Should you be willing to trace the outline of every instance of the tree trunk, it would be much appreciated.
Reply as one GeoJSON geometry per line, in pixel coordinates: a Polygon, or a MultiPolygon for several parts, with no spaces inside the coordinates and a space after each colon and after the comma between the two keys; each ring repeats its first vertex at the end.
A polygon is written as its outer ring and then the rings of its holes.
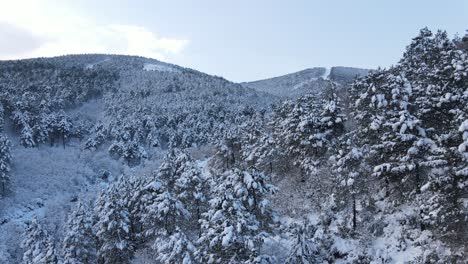
{"type": "Polygon", "coordinates": [[[201,236],[201,226],[199,222],[201,213],[200,214],[200,209],[199,200],[196,200],[196,204],[197,210],[196,208],[197,222],[198,234],[198,238],[202,237],[201,236]]]}
{"type": "Polygon", "coordinates": [[[353,220],[352,218],[353,224],[353,231],[357,230],[356,229],[357,223],[357,216],[356,201],[355,194],[351,195],[353,196],[353,220]]]}
{"type": "Polygon", "coordinates": [[[415,177],[416,193],[419,194],[421,192],[420,187],[420,181],[421,183],[420,174],[420,169],[418,164],[416,164],[415,167],[416,172],[415,173],[415,177]]]}

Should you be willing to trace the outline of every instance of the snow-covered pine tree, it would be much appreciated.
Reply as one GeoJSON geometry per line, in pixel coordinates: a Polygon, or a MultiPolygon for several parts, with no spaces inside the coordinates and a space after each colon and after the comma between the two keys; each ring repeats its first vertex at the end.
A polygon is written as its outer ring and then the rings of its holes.
{"type": "Polygon", "coordinates": [[[278,108],[274,117],[274,124],[275,124],[273,136],[280,148],[284,149],[294,165],[299,167],[304,182],[311,175],[317,175],[319,165],[323,160],[327,152],[332,146],[333,139],[341,134],[344,130],[343,122],[345,121],[340,104],[332,84],[328,89],[328,94],[327,98],[323,99],[313,94],[309,94],[301,97],[295,101],[288,101],[278,108]]]}
{"type": "MultiPolygon", "coordinates": [[[[12,113],[12,119],[14,123],[16,128],[20,131],[20,136],[21,144],[26,147],[34,147],[36,144],[34,138],[32,127],[30,127],[34,125],[34,115],[30,112],[31,108],[28,104],[28,100],[23,98],[23,100],[17,101],[15,105],[15,109],[12,113]]],[[[27,95],[23,96],[27,98],[27,95]]]]}
{"type": "Polygon", "coordinates": [[[237,169],[233,169],[226,172],[217,179],[213,187],[213,199],[210,200],[210,209],[204,215],[202,222],[202,234],[199,240],[200,246],[196,254],[199,261],[206,263],[246,263],[258,261],[260,247],[264,239],[271,231],[275,222],[275,218],[274,214],[269,206],[268,196],[276,191],[276,187],[270,184],[268,178],[265,174],[255,171],[244,171],[237,169]]]}
{"type": "Polygon", "coordinates": [[[274,169],[278,170],[283,167],[279,165],[280,161],[283,157],[278,150],[278,146],[275,142],[268,125],[263,118],[262,113],[259,113],[254,115],[242,125],[242,129],[241,148],[240,152],[242,161],[249,167],[253,167],[259,170],[266,171],[272,173],[274,169]]]}
{"type": "Polygon", "coordinates": [[[38,119],[36,123],[33,127],[34,141],[37,143],[44,143],[48,141],[46,140],[49,140],[51,135],[49,134],[50,118],[50,114],[42,113],[40,113],[37,118],[38,119]]]}
{"type": "Polygon", "coordinates": [[[130,222],[128,209],[121,199],[120,190],[115,189],[115,186],[111,186],[109,190],[103,194],[101,196],[96,202],[96,206],[94,210],[97,220],[96,224],[94,226],[98,247],[97,254],[99,263],[127,263],[133,254],[133,241],[131,241],[130,226],[130,222]]]}
{"type": "Polygon", "coordinates": [[[176,228],[175,232],[167,237],[158,237],[152,247],[156,252],[156,260],[161,263],[170,264],[194,264],[198,263],[195,258],[196,247],[183,231],[177,228],[176,228]]]}
{"type": "MultiPolygon", "coordinates": [[[[461,141],[457,130],[468,114],[466,86],[468,82],[467,53],[448,38],[446,32],[439,31],[435,34],[424,28],[408,47],[400,63],[389,69],[375,71],[353,85],[352,93],[356,102],[353,115],[357,121],[356,133],[358,137],[357,144],[365,150],[364,156],[374,168],[374,175],[380,176],[389,194],[393,193],[399,197],[415,203],[421,210],[421,223],[446,232],[451,225],[456,227],[464,217],[460,208],[460,196],[464,179],[456,170],[465,163],[457,151],[461,141]]],[[[400,203],[401,199],[391,200],[400,203]]]]}
{"type": "Polygon", "coordinates": [[[2,103],[0,101],[0,133],[3,133],[4,129],[5,119],[5,110],[2,103]]]}
{"type": "Polygon", "coordinates": [[[326,91],[326,95],[324,100],[322,102],[322,108],[319,125],[322,132],[326,138],[330,141],[335,138],[341,135],[344,131],[344,122],[346,121],[346,117],[343,113],[343,111],[339,97],[338,97],[336,88],[334,83],[330,80],[330,84],[326,91]]]}
{"type": "MultiPolygon", "coordinates": [[[[458,146],[458,150],[461,156],[464,161],[468,162],[468,119],[463,121],[459,128],[459,132],[461,133],[462,141],[460,145],[458,146]]],[[[468,163],[465,163],[465,165],[460,167],[458,173],[459,174],[468,177],[468,163]]]]}
{"type": "MultiPolygon", "coordinates": [[[[388,73],[382,72],[377,72],[370,75],[367,80],[356,83],[354,87],[358,92],[354,115],[358,121],[357,134],[360,140],[360,145],[369,147],[370,151],[368,156],[370,163],[374,166],[374,175],[381,177],[388,183],[399,185],[401,181],[410,183],[404,185],[406,192],[418,191],[423,183],[423,170],[427,167],[440,165],[440,162],[428,162],[436,159],[440,152],[438,146],[429,138],[421,120],[416,115],[412,106],[413,100],[413,91],[410,81],[400,74],[397,68],[392,68],[388,73]]],[[[402,186],[394,188],[390,186],[389,192],[393,192],[402,186]]]]}
{"type": "Polygon", "coordinates": [[[62,111],[63,112],[60,112],[58,116],[57,129],[59,135],[62,140],[62,144],[65,149],[65,145],[66,141],[69,137],[72,130],[73,126],[71,119],[71,118],[62,111]]]}
{"type": "Polygon", "coordinates": [[[92,224],[91,213],[88,207],[83,202],[78,202],[75,209],[72,211],[66,224],[66,231],[62,245],[63,263],[68,264],[83,264],[96,262],[96,239],[92,229],[93,225],[92,224]]]}
{"type": "Polygon", "coordinates": [[[107,138],[108,133],[108,129],[102,122],[98,122],[91,130],[90,136],[85,143],[85,148],[88,149],[94,150],[98,148],[107,138]]]}
{"type": "Polygon", "coordinates": [[[7,137],[0,133],[0,186],[1,184],[0,194],[4,194],[7,186],[10,181],[10,164],[11,160],[10,147],[10,142],[7,137]]]}
{"type": "Polygon", "coordinates": [[[149,238],[153,238],[158,234],[171,235],[177,227],[181,227],[188,224],[191,213],[188,209],[189,207],[196,208],[195,204],[203,198],[197,194],[198,176],[194,166],[187,166],[189,159],[186,154],[177,149],[171,149],[165,157],[163,162],[160,167],[153,180],[144,188],[148,190],[142,198],[142,202],[146,205],[140,207],[145,208],[140,217],[142,222],[145,235],[149,238]]]}
{"type": "Polygon", "coordinates": [[[317,246],[312,240],[313,237],[316,230],[316,228],[305,221],[302,223],[295,223],[290,226],[288,232],[290,239],[291,247],[286,260],[285,259],[285,264],[305,264],[322,263],[323,261],[318,253],[317,246]]]}
{"type": "Polygon", "coordinates": [[[226,170],[233,167],[238,160],[239,162],[241,146],[239,131],[236,129],[230,129],[225,132],[224,139],[217,143],[216,148],[216,152],[215,156],[223,161],[223,166],[226,170]]]}
{"type": "Polygon", "coordinates": [[[25,231],[24,238],[21,244],[21,246],[24,250],[22,261],[26,264],[50,264],[59,263],[57,255],[55,246],[51,236],[47,232],[37,221],[38,220],[34,217],[28,225],[25,231]]]}
{"type": "Polygon", "coordinates": [[[130,239],[134,244],[137,248],[140,244],[145,242],[144,235],[141,233],[143,232],[142,223],[140,218],[142,213],[146,210],[146,204],[143,200],[149,196],[148,193],[152,193],[156,191],[152,187],[152,185],[149,185],[149,180],[147,177],[131,175],[121,175],[113,184],[115,188],[119,190],[120,194],[120,199],[123,205],[127,208],[129,213],[130,231],[130,239]]]}
{"type": "Polygon", "coordinates": [[[350,131],[337,140],[342,143],[338,147],[335,154],[330,157],[330,159],[336,194],[336,198],[338,203],[338,207],[350,211],[350,221],[348,226],[354,230],[356,229],[358,222],[357,218],[358,218],[357,204],[368,192],[369,186],[367,180],[368,169],[364,163],[364,150],[353,145],[354,133],[350,131]]]}
{"type": "Polygon", "coordinates": [[[175,181],[174,191],[178,197],[190,214],[190,221],[187,223],[190,228],[197,228],[199,235],[201,231],[201,227],[199,222],[202,217],[202,213],[206,211],[207,205],[208,188],[207,181],[202,174],[199,168],[193,159],[185,152],[181,151],[176,152],[175,162],[177,179],[175,181]]]}
{"type": "Polygon", "coordinates": [[[21,129],[21,134],[20,136],[21,144],[26,147],[34,147],[36,144],[34,140],[33,134],[33,130],[32,129],[29,125],[25,124],[21,129]]]}

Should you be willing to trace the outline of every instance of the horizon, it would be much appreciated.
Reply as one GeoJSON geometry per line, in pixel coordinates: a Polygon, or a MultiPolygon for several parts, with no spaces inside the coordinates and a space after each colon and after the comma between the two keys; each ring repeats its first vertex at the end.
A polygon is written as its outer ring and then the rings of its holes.
{"type": "MultiPolygon", "coordinates": [[[[73,54],[68,54],[48,56],[33,57],[29,58],[11,59],[0,59],[0,62],[17,61],[25,60],[46,59],[50,59],[62,57],[73,56],[90,56],[88,55],[97,56],[121,56],[136,57],[153,60],[160,62],[169,64],[198,71],[200,71],[195,68],[187,67],[183,65],[176,64],[168,61],[164,61],[153,58],[137,55],[118,54],[104,53],[77,53],[73,54]]],[[[202,73],[210,75],[217,77],[221,77],[225,79],[234,83],[247,83],[272,79],[289,75],[317,68],[323,68],[327,69],[336,68],[349,68],[369,70],[374,70],[376,69],[363,68],[341,65],[330,66],[332,67],[319,66],[315,66],[302,69],[297,71],[291,72],[287,72],[283,74],[260,79],[246,81],[242,81],[238,82],[231,80],[219,75],[202,72],[202,73]]]]}
{"type": "Polygon", "coordinates": [[[193,3],[186,1],[165,2],[159,1],[148,3],[144,1],[101,1],[97,3],[87,0],[78,2],[49,0],[30,1],[26,0],[11,2],[1,0],[3,8],[0,12],[0,40],[0,60],[33,58],[80,54],[109,54],[139,56],[151,58],[225,78],[234,82],[246,82],[276,77],[310,68],[339,66],[370,69],[387,68],[397,63],[406,47],[422,28],[427,27],[434,32],[439,29],[447,31],[450,37],[465,34],[466,27],[462,20],[468,16],[468,3],[461,0],[454,0],[451,5],[441,5],[435,1],[415,1],[408,4],[401,0],[390,3],[375,3],[363,0],[351,3],[339,1],[325,3],[318,1],[296,1],[285,3],[270,1],[223,3],[212,1],[193,3]],[[440,16],[448,12],[452,16],[440,16]],[[122,18],[122,9],[126,15],[122,18]]]}

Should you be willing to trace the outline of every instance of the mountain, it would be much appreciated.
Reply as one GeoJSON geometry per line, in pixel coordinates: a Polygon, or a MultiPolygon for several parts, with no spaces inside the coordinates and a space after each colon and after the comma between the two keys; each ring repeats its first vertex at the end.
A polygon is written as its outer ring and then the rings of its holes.
{"type": "Polygon", "coordinates": [[[161,160],[161,154],[169,148],[187,148],[214,144],[256,112],[267,108],[277,98],[226,80],[190,69],[148,58],[116,55],[90,54],[20,60],[0,61],[0,248],[0,263],[16,263],[22,251],[19,246],[20,234],[14,230],[23,229],[33,216],[62,228],[67,214],[76,201],[93,201],[101,188],[129,171],[133,173],[144,171],[158,166],[161,160]]]}
{"type": "Polygon", "coordinates": [[[321,93],[326,85],[328,85],[331,81],[341,85],[350,84],[355,78],[364,76],[368,73],[367,69],[344,67],[334,67],[328,68],[320,67],[316,67],[285,75],[262,80],[240,83],[245,87],[249,87],[259,91],[282,97],[286,97],[295,98],[306,93],[321,93]]]}
{"type": "Polygon", "coordinates": [[[353,81],[355,75],[364,75],[368,71],[341,67],[313,69],[257,82],[258,90],[190,69],[141,57],[109,55],[79,55],[0,62],[0,263],[353,263],[466,263],[468,204],[466,189],[468,185],[468,51],[459,38],[449,39],[446,32],[433,33],[426,28],[411,41],[400,61],[390,68],[371,71],[364,77],[353,81]]]}
{"type": "MultiPolygon", "coordinates": [[[[111,139],[118,140],[110,130],[131,126],[136,131],[146,131],[138,137],[147,137],[150,130],[158,135],[151,136],[164,146],[171,145],[175,146],[205,143],[209,141],[204,130],[219,126],[223,127],[215,130],[221,135],[227,126],[236,123],[235,119],[244,107],[258,109],[266,107],[275,100],[273,96],[269,96],[218,77],[212,76],[190,69],[150,59],[140,57],[109,55],[73,55],[61,57],[0,62],[2,72],[0,76],[1,97],[6,115],[11,117],[16,126],[22,133],[24,143],[33,146],[47,140],[48,132],[41,128],[43,120],[48,115],[75,109],[89,102],[94,102],[103,113],[94,113],[93,122],[85,124],[90,129],[97,124],[105,131],[111,139]],[[144,117],[152,119],[139,124],[133,124],[144,117]],[[193,133],[186,137],[188,130],[193,133]]],[[[137,139],[146,142],[147,138],[137,139]]]]}

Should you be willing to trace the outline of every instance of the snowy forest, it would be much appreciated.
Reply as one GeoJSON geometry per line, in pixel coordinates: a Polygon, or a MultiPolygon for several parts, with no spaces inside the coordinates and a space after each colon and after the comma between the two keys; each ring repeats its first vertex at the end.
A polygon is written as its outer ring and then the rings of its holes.
{"type": "Polygon", "coordinates": [[[292,264],[335,263],[468,263],[468,36],[449,38],[445,31],[424,29],[411,40],[400,60],[390,67],[370,70],[334,67],[330,70],[322,68],[253,83],[235,83],[190,69],[142,57],[92,54],[8,61],[0,61],[0,263],[150,263],[173,264],[223,263],[292,264]]]}

